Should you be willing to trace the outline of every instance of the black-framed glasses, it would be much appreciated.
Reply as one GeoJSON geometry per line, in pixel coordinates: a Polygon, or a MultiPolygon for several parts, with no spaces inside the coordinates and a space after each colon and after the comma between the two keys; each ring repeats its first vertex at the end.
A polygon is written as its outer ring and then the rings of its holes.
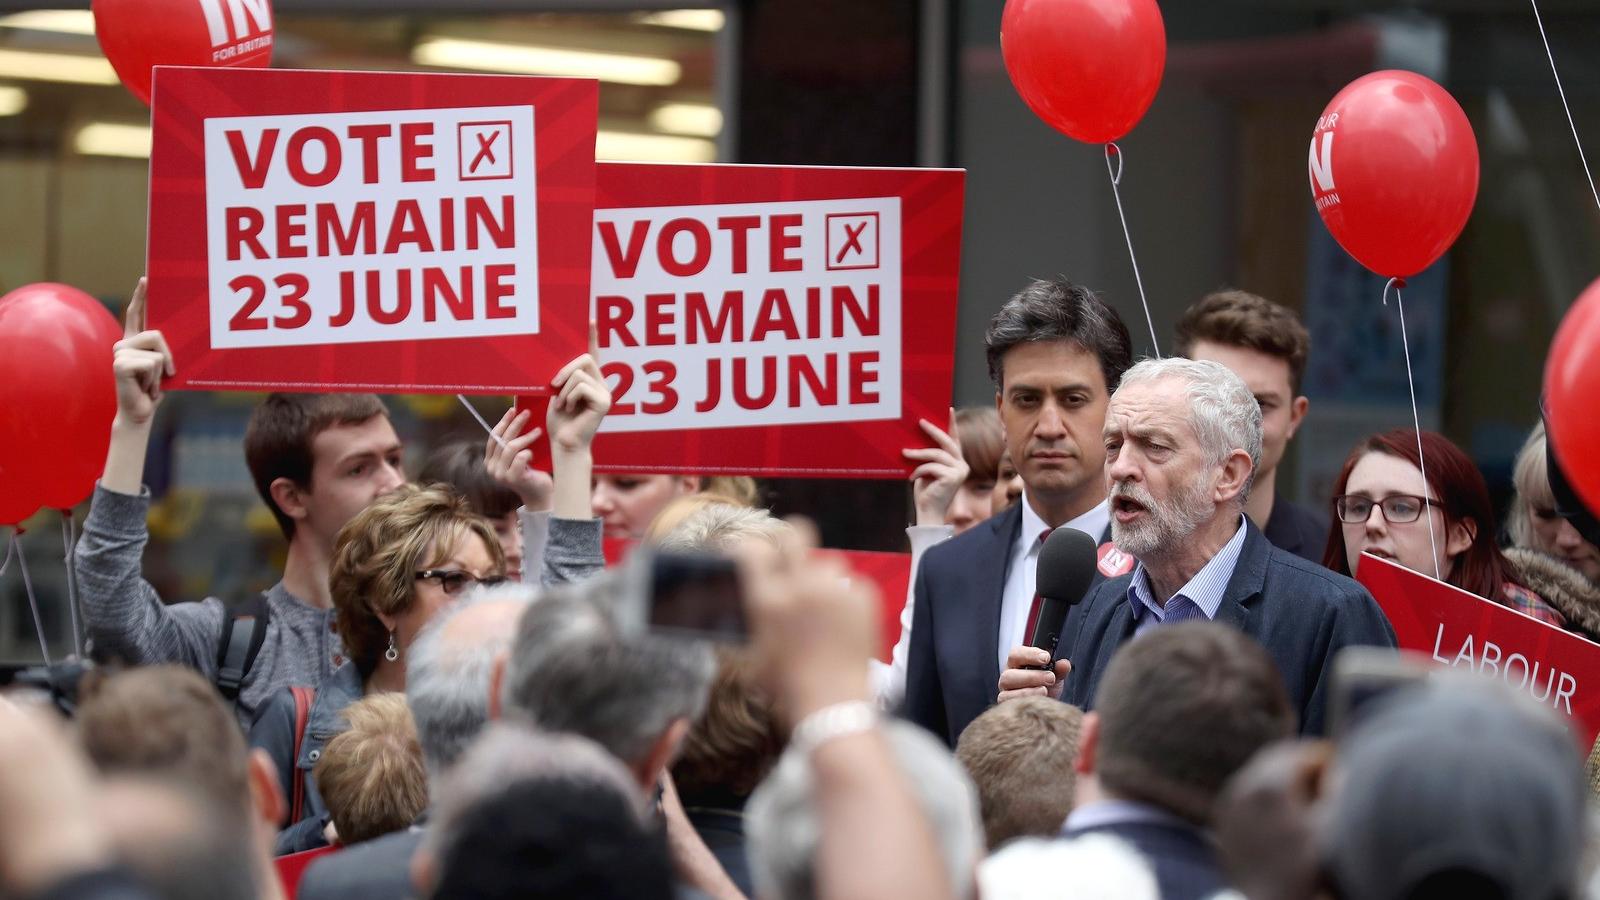
{"type": "Polygon", "coordinates": [[[431,569],[415,572],[415,580],[436,580],[446,595],[453,596],[458,595],[471,586],[480,585],[491,587],[505,583],[508,579],[501,575],[492,575],[479,577],[465,571],[453,569],[431,569]]]}
{"type": "Polygon", "coordinates": [[[1349,524],[1361,524],[1367,521],[1374,506],[1379,507],[1385,520],[1391,524],[1407,524],[1417,521],[1426,507],[1439,505],[1434,501],[1420,496],[1396,494],[1377,500],[1357,495],[1345,495],[1335,498],[1335,509],[1340,521],[1349,524]]]}

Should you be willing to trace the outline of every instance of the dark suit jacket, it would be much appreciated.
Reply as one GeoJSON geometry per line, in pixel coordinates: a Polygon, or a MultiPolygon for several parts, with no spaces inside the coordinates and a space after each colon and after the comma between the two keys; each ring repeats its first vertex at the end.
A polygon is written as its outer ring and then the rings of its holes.
{"type": "Polygon", "coordinates": [[[1320,511],[1285,500],[1282,494],[1277,494],[1267,521],[1263,529],[1264,536],[1275,546],[1314,564],[1320,564],[1329,534],[1330,517],[1326,511],[1320,511]]]}
{"type": "Polygon", "coordinates": [[[755,892],[746,849],[742,809],[702,808],[691,807],[685,811],[690,822],[734,884],[748,897],[755,897],[755,892]]]}
{"type": "Polygon", "coordinates": [[[403,900],[415,895],[410,876],[410,860],[424,833],[414,828],[393,833],[351,846],[312,863],[303,876],[297,892],[297,900],[403,900]]]}
{"type": "MultiPolygon", "coordinates": [[[[912,632],[907,661],[907,687],[901,714],[953,745],[966,726],[996,701],[1000,672],[997,650],[1003,592],[1022,519],[1021,502],[957,536],[928,550],[921,559],[915,582],[912,632]]],[[[1090,589],[1104,579],[1097,573],[1090,589]]]]}
{"type": "Polygon", "coordinates": [[[1069,838],[1092,834],[1106,835],[1121,839],[1132,846],[1153,870],[1162,900],[1205,900],[1227,887],[1213,842],[1197,828],[1177,823],[1129,822],[1107,824],[1066,831],[1063,836],[1069,838]]]}
{"type": "MultiPolygon", "coordinates": [[[[1333,658],[1340,649],[1354,645],[1396,647],[1395,631],[1371,595],[1358,582],[1271,546],[1256,527],[1246,520],[1247,536],[1214,621],[1233,625],[1257,640],[1276,663],[1305,734],[1320,735],[1324,729],[1333,658]]],[[[1074,669],[1065,682],[1062,699],[1084,709],[1092,708],[1095,693],[1116,650],[1134,635],[1135,623],[1127,594],[1132,574],[1108,580],[1091,590],[1088,599],[1069,613],[1062,638],[1074,669]]]]}

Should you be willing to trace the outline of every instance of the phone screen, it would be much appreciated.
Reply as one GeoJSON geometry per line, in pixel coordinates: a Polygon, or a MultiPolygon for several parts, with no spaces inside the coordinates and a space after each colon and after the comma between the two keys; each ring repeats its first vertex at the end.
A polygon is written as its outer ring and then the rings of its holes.
{"type": "Polygon", "coordinates": [[[1431,669],[1415,655],[1384,648],[1350,647],[1341,651],[1335,659],[1329,711],[1330,734],[1342,736],[1375,707],[1377,701],[1399,690],[1419,684],[1429,677],[1431,669]]]}
{"type": "Polygon", "coordinates": [[[655,555],[652,566],[652,587],[648,627],[655,630],[720,640],[743,641],[747,635],[744,598],[737,568],[732,560],[712,555],[664,552],[655,555]]]}

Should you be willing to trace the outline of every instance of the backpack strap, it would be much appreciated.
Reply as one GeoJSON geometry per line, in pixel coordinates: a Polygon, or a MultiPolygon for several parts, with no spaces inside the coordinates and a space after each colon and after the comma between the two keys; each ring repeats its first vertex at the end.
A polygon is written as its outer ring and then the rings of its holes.
{"type": "Polygon", "coordinates": [[[294,686],[290,688],[295,702],[295,726],[293,748],[294,765],[292,778],[290,823],[299,822],[303,816],[305,800],[305,773],[298,768],[311,707],[315,696],[315,689],[307,686],[294,686]]]}
{"type": "Polygon", "coordinates": [[[259,593],[246,598],[224,601],[224,619],[218,645],[218,668],[216,682],[220,691],[228,702],[236,705],[244,682],[260,651],[271,618],[270,606],[264,593],[259,593]]]}

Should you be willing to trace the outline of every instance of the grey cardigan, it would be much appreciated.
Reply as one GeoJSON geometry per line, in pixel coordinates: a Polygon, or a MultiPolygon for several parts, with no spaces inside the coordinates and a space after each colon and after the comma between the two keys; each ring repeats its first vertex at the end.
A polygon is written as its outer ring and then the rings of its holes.
{"type": "MultiPolygon", "coordinates": [[[[75,558],[82,612],[96,651],[121,658],[132,664],[178,663],[192,667],[212,681],[217,675],[217,646],[222,634],[224,607],[214,596],[197,602],[165,603],[142,575],[142,555],[147,539],[148,489],[133,497],[96,486],[75,558]]],[[[241,726],[248,727],[267,700],[291,685],[321,685],[331,674],[343,647],[333,628],[333,610],[315,608],[286,591],[280,581],[266,592],[272,615],[259,653],[242,686],[237,710],[241,726]]],[[[545,585],[581,580],[604,568],[601,546],[602,524],[598,519],[574,520],[555,518],[548,513],[523,513],[526,573],[534,570],[533,560],[540,559],[540,581],[545,585]]]]}

